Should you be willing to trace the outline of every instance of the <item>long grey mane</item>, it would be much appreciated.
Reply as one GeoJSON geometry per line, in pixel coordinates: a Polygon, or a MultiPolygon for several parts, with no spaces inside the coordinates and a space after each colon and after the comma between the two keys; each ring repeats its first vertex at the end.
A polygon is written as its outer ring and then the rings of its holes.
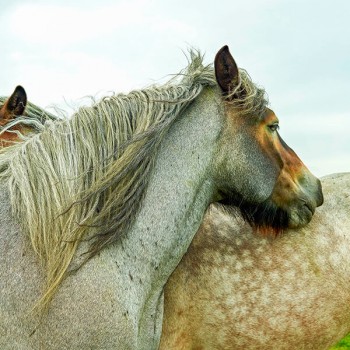
{"type": "Polygon", "coordinates": [[[163,86],[154,86],[144,90],[104,98],[91,107],[81,108],[71,119],[46,122],[42,131],[23,143],[2,150],[0,154],[0,177],[8,183],[13,210],[24,231],[28,233],[34,249],[47,273],[46,292],[42,300],[43,305],[48,303],[57,287],[64,277],[80,241],[86,237],[92,239],[89,255],[93,255],[104,246],[116,240],[124,232],[128,231],[139,208],[152,170],[159,145],[177,116],[200,94],[204,87],[216,85],[212,67],[202,65],[202,55],[192,52],[189,67],[163,86]]]}
{"type": "MultiPolygon", "coordinates": [[[[28,233],[33,247],[47,275],[45,292],[39,304],[40,308],[47,306],[58,286],[66,275],[79,244],[82,240],[89,239],[90,247],[86,257],[91,257],[105,246],[117,240],[121,234],[128,232],[140,207],[154,164],[159,147],[170,127],[183,110],[201,93],[204,87],[216,85],[213,68],[209,66],[203,66],[201,54],[192,51],[189,66],[163,86],[153,86],[147,89],[132,92],[128,95],[120,94],[106,97],[91,107],[80,108],[70,119],[57,120],[49,117],[44,126],[39,126],[40,132],[24,142],[4,149],[0,152],[0,178],[8,184],[13,212],[19,220],[23,231],[28,233]]],[[[240,111],[260,112],[265,100],[261,96],[261,90],[254,85],[247,74],[242,70],[239,88],[244,87],[244,97],[236,99],[240,111]]],[[[29,116],[41,112],[28,110],[29,116]]]]}

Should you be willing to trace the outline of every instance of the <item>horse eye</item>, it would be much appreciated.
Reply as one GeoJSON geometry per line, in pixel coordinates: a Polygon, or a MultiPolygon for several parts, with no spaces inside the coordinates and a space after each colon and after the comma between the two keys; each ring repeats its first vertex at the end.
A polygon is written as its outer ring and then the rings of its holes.
{"type": "Polygon", "coordinates": [[[277,123],[273,123],[275,124],[268,125],[268,128],[272,131],[274,132],[278,130],[279,128],[279,124],[277,123]]]}

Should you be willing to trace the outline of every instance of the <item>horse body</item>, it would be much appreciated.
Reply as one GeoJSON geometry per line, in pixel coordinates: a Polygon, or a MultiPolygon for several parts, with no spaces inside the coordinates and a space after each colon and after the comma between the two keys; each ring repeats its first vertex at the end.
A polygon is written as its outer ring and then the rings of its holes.
{"type": "Polygon", "coordinates": [[[281,350],[308,349],[327,349],[350,332],[350,262],[349,255],[350,233],[350,173],[327,176],[321,181],[325,198],[324,205],[317,210],[312,221],[304,228],[290,230],[274,240],[256,235],[250,226],[245,223],[239,215],[232,215],[221,207],[212,205],[205,218],[188,251],[166,285],[164,320],[161,349],[212,349],[277,349],[281,350]]]}
{"type": "MultiPolygon", "coordinates": [[[[304,225],[310,220],[315,207],[323,203],[319,181],[311,175],[295,154],[282,143],[274,127],[277,119],[271,111],[267,112],[264,100],[258,101],[259,112],[244,108],[244,96],[235,104],[239,91],[234,87],[250,87],[248,83],[241,84],[238,70],[227,48],[222,48],[215,62],[219,90],[210,69],[198,64],[198,57],[194,59],[191,70],[183,74],[185,80],[195,84],[188,94],[182,85],[168,87],[163,95],[152,96],[152,91],[145,91],[142,96],[143,113],[124,96],[108,98],[74,116],[71,120],[49,124],[43,132],[21,145],[17,145],[0,154],[2,192],[0,231],[1,240],[0,345],[1,349],[12,349],[14,342],[19,349],[157,349],[161,334],[164,285],[187,249],[209,204],[220,199],[234,205],[247,203],[246,216],[252,222],[264,227],[270,224],[275,228],[304,225]],[[145,118],[151,113],[150,106],[159,103],[160,119],[172,108],[178,109],[178,116],[172,121],[158,119],[153,123],[145,118]],[[253,208],[264,203],[274,210],[273,221],[267,217],[255,217],[253,208]],[[121,110],[124,122],[119,120],[113,108],[126,103],[129,107],[121,110]],[[115,165],[124,157],[131,164],[124,172],[115,165]],[[30,312],[37,299],[47,312],[30,312]],[[114,132],[124,138],[128,130],[134,130],[131,139],[116,140],[114,132]],[[281,194],[287,185],[291,194],[285,201],[281,194]],[[143,177],[138,169],[148,170],[149,178],[143,177]],[[124,193],[122,207],[119,201],[120,191],[124,193]],[[143,151],[156,156],[141,157],[143,151]],[[228,101],[223,100],[222,92],[227,95],[228,101]],[[163,122],[164,129],[156,128],[163,122]]],[[[250,95],[246,89],[243,96],[250,95]]]]}

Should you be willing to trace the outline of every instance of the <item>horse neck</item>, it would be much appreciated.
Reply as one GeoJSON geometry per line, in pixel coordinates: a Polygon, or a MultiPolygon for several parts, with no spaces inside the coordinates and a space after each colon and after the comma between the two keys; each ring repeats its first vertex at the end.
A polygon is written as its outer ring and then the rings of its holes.
{"type": "Polygon", "coordinates": [[[213,197],[214,187],[210,177],[211,167],[217,139],[222,127],[220,115],[221,110],[218,98],[211,90],[203,92],[172,127],[162,144],[157,158],[155,167],[144,200],[143,204],[132,230],[123,239],[123,249],[129,252],[136,274],[142,276],[144,284],[148,282],[152,289],[162,289],[168,278],[186,251],[199,226],[205,211],[213,197]]]}

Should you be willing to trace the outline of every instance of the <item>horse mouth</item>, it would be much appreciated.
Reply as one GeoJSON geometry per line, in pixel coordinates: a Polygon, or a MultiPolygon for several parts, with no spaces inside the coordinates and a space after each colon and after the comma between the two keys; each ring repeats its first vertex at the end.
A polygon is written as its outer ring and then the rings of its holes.
{"type": "Polygon", "coordinates": [[[315,212],[315,210],[316,208],[311,205],[307,203],[304,204],[304,205],[311,214],[311,216],[313,216],[315,212]]]}
{"type": "Polygon", "coordinates": [[[290,228],[295,228],[302,227],[306,225],[311,221],[316,209],[316,207],[310,203],[309,203],[304,200],[302,200],[303,204],[295,208],[290,212],[289,225],[290,228]]]}
{"type": "Polygon", "coordinates": [[[300,198],[299,203],[301,202],[302,206],[301,204],[300,208],[302,212],[305,211],[312,216],[314,215],[316,208],[317,207],[311,204],[313,203],[311,203],[305,199],[304,198],[300,198]]]}
{"type": "Polygon", "coordinates": [[[305,220],[307,221],[306,224],[310,222],[312,218],[315,211],[316,210],[309,205],[304,205],[304,208],[303,208],[305,212],[305,219],[303,220],[301,220],[302,225],[303,225],[303,221],[305,220]]]}

